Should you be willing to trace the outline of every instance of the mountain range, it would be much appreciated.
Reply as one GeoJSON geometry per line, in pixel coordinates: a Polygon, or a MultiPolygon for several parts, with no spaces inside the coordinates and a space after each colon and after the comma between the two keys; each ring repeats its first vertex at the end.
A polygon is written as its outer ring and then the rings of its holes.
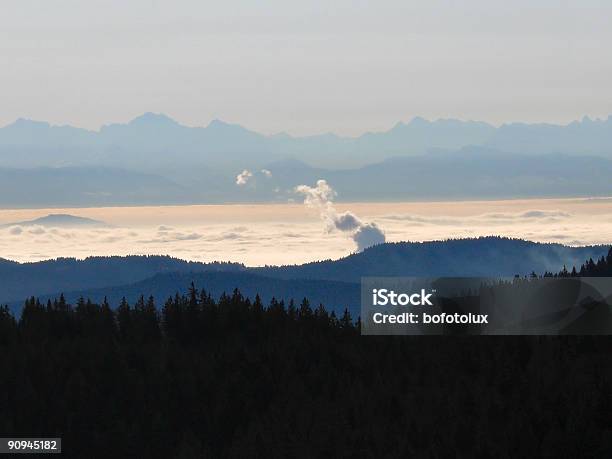
{"type": "Polygon", "coordinates": [[[202,167],[185,168],[180,177],[169,178],[166,171],[154,173],[100,166],[25,168],[0,168],[0,207],[80,207],[126,205],[148,205],[253,202],[284,202],[301,199],[295,192],[295,186],[314,183],[323,178],[338,192],[338,201],[370,201],[486,199],[545,197],[612,196],[612,160],[591,156],[571,156],[563,154],[529,155],[505,153],[481,147],[467,147],[457,152],[438,152],[415,156],[391,158],[380,162],[353,169],[333,169],[315,168],[292,158],[265,164],[263,171],[254,168],[248,183],[237,187],[235,174],[202,167]],[[27,182],[27,192],[22,188],[27,182]]]}
{"type": "Polygon", "coordinates": [[[297,301],[307,296],[313,303],[324,303],[329,309],[340,312],[347,306],[355,313],[359,309],[360,279],[367,276],[480,277],[528,275],[532,272],[542,274],[547,271],[558,272],[565,266],[579,266],[590,257],[596,259],[608,252],[608,246],[569,247],[558,244],[547,244],[497,237],[416,243],[410,242],[381,244],[338,260],[330,260],[293,266],[251,267],[233,263],[199,263],[161,256],[91,257],[83,260],[61,259],[32,263],[18,263],[0,259],[0,304],[9,304],[15,311],[19,310],[25,298],[34,295],[44,301],[58,297],[62,292],[68,300],[74,302],[82,297],[100,301],[105,297],[114,305],[124,296],[132,303],[141,295],[153,295],[159,303],[178,292],[184,293],[192,282],[216,296],[237,288],[251,298],[257,293],[267,302],[273,297],[287,301],[292,298],[297,301]]]}
{"type": "Polygon", "coordinates": [[[417,116],[408,123],[399,122],[386,132],[366,132],[358,137],[342,137],[331,133],[302,137],[293,137],[284,133],[271,136],[262,135],[238,125],[213,119],[206,127],[187,127],[162,114],[146,113],[125,124],[116,123],[103,126],[98,132],[69,126],[53,126],[45,122],[20,119],[0,129],[1,166],[51,166],[105,162],[109,165],[145,158],[169,165],[178,159],[195,163],[220,164],[230,161],[244,160],[247,167],[257,154],[259,161],[268,162],[280,157],[294,157],[316,167],[353,167],[382,160],[390,156],[423,154],[436,149],[456,150],[466,146],[481,146],[510,153],[544,154],[557,153],[595,155],[612,158],[612,117],[594,120],[587,117],[566,125],[511,123],[497,127],[484,122],[443,119],[431,121],[417,116]],[[20,152],[27,152],[26,158],[21,156],[20,152]]]}
{"type": "Polygon", "coordinates": [[[324,178],[338,191],[340,200],[385,200],[583,196],[611,196],[612,189],[612,117],[602,120],[585,119],[565,125],[512,123],[497,127],[483,122],[452,120],[429,121],[418,117],[407,123],[398,123],[386,132],[368,133],[352,138],[328,134],[305,137],[293,137],[286,134],[266,136],[237,125],[215,120],[205,127],[184,126],[162,114],[147,113],[125,124],[111,124],[94,131],[21,119],[0,129],[0,205],[8,207],[179,204],[237,202],[283,202],[296,197],[292,191],[299,184],[312,184],[324,178]],[[247,183],[237,186],[236,176],[245,169],[252,173],[247,183]],[[22,183],[28,183],[28,193],[21,189],[22,183]]]}
{"type": "Polygon", "coordinates": [[[126,205],[130,204],[145,205],[153,205],[190,202],[193,198],[188,188],[160,175],[104,166],[69,166],[63,167],[0,168],[0,207],[41,207],[126,205]]]}

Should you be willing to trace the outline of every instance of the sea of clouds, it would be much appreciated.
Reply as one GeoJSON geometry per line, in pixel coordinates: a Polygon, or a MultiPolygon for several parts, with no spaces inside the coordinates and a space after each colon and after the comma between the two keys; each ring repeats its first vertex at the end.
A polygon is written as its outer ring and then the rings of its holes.
{"type": "MultiPolygon", "coordinates": [[[[549,201],[544,200],[513,203],[459,203],[435,204],[331,204],[332,212],[325,201],[323,211],[320,205],[191,206],[155,208],[107,209],[69,209],[70,214],[99,218],[111,223],[112,227],[93,228],[83,227],[72,228],[18,225],[0,227],[0,257],[23,262],[62,257],[82,258],[93,255],[163,254],[196,261],[237,261],[248,265],[291,264],[345,256],[372,244],[387,241],[420,241],[492,235],[498,235],[571,245],[608,244],[612,243],[612,207],[609,202],[599,200],[549,201]],[[375,233],[362,245],[358,239],[358,230],[365,227],[375,227],[375,233]]],[[[0,223],[24,220],[18,211],[0,211],[0,223]]],[[[47,210],[27,210],[27,216],[43,216],[47,210]]],[[[318,185],[302,191],[306,198],[316,189],[318,185]]]]}

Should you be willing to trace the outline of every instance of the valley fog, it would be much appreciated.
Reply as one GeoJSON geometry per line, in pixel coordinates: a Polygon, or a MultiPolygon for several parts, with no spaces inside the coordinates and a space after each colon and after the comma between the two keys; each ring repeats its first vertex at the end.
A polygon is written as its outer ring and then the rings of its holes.
{"type": "MultiPolygon", "coordinates": [[[[95,255],[163,254],[194,261],[232,261],[254,266],[269,264],[294,264],[345,256],[357,250],[354,241],[344,233],[327,228],[316,210],[297,203],[279,204],[166,206],[0,210],[0,257],[21,262],[36,261],[60,257],[85,257],[95,255]],[[25,223],[51,214],[66,214],[98,220],[108,226],[35,224],[25,223]]],[[[350,211],[367,221],[375,223],[384,231],[387,242],[433,240],[497,235],[569,245],[609,244],[612,240],[612,198],[581,198],[577,199],[543,199],[488,201],[437,202],[335,203],[338,213],[350,211]]]]}

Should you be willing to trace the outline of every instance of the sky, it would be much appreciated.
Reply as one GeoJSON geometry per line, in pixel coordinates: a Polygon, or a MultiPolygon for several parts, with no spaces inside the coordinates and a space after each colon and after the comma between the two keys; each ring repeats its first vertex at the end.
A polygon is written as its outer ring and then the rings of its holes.
{"type": "Polygon", "coordinates": [[[612,26],[612,2],[591,0],[569,1],[558,0],[388,1],[271,1],[101,0],[2,0],[0,24],[0,125],[6,125],[20,117],[95,129],[106,123],[127,121],[147,111],[162,112],[187,125],[202,126],[217,118],[269,134],[284,131],[294,135],[308,135],[332,131],[345,136],[383,130],[414,117],[476,119],[498,124],[513,121],[566,123],[583,116],[606,117],[612,112],[612,26]]]}

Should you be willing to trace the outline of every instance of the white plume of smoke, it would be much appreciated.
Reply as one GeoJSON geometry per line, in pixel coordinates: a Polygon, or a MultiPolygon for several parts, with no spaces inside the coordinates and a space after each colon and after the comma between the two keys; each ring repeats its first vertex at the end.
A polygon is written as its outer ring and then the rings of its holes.
{"type": "Polygon", "coordinates": [[[236,185],[241,186],[242,186],[246,185],[249,180],[253,175],[249,170],[244,169],[241,173],[236,176],[236,185]]]}
{"type": "Polygon", "coordinates": [[[270,170],[266,169],[261,169],[261,173],[268,178],[271,178],[272,176],[272,172],[270,170]]]}
{"type": "Polygon", "coordinates": [[[322,219],[326,222],[328,231],[337,230],[345,233],[349,233],[351,237],[357,245],[358,251],[361,251],[368,247],[385,242],[385,232],[375,223],[370,223],[364,222],[352,212],[348,211],[342,213],[338,213],[333,204],[336,193],[325,180],[321,179],[316,182],[316,187],[311,187],[307,185],[300,185],[295,188],[295,192],[304,195],[304,204],[312,208],[318,209],[322,219]]]}

